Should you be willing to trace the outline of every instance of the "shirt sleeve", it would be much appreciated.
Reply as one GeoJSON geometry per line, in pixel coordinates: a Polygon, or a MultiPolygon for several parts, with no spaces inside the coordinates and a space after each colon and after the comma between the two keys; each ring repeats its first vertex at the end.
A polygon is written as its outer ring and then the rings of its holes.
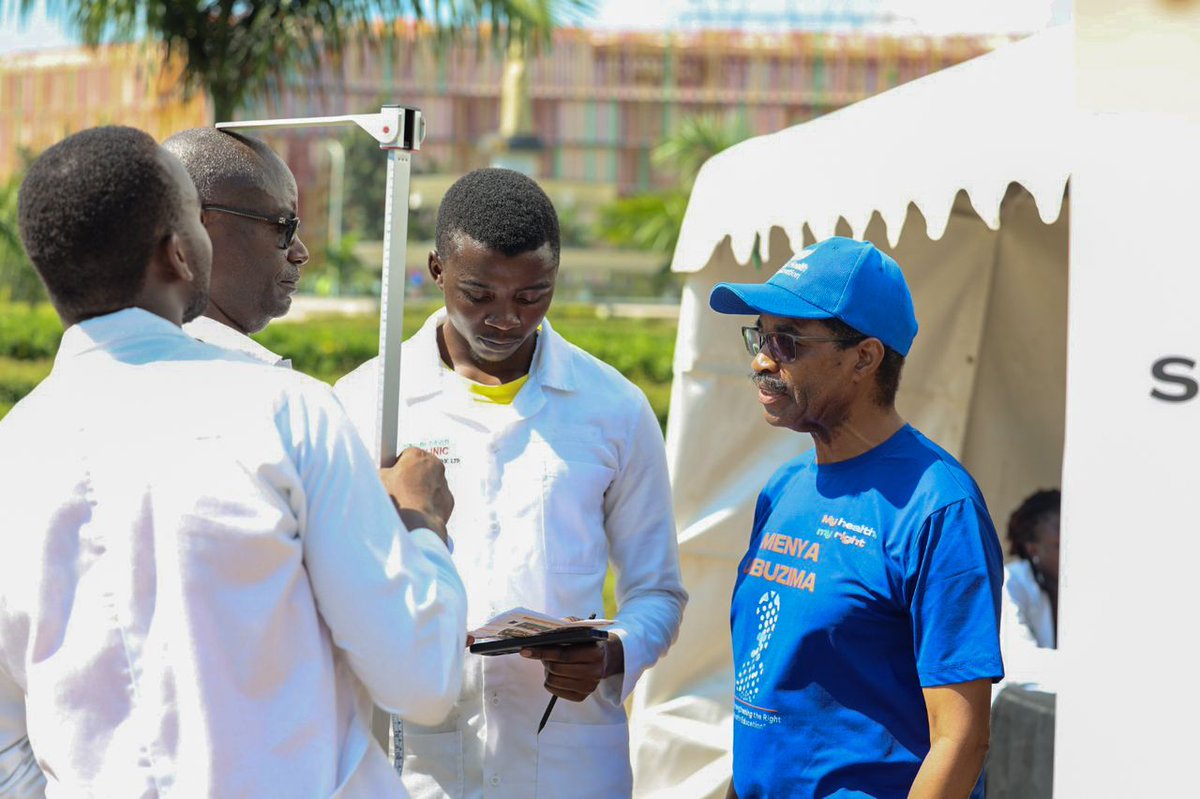
{"type": "Polygon", "coordinates": [[[600,688],[612,701],[623,702],[632,692],[641,674],[663,656],[676,637],[687,600],[680,574],[676,533],[663,438],[656,417],[643,396],[617,474],[604,499],[605,526],[616,576],[616,598],[619,610],[610,633],[618,635],[623,643],[625,671],[623,677],[615,675],[600,688]]]}
{"type": "Polygon", "coordinates": [[[305,496],[302,530],[304,557],[318,608],[336,643],[378,706],[421,725],[439,723],[451,709],[461,687],[466,627],[466,593],[444,544],[429,530],[406,531],[379,479],[376,466],[337,402],[326,391],[318,398],[307,397],[304,413],[291,413],[291,436],[305,496]]]}
{"type": "Polygon", "coordinates": [[[956,684],[982,679],[999,680],[1003,675],[999,641],[1000,605],[1003,564],[998,540],[987,512],[967,498],[932,513],[916,538],[908,559],[908,598],[918,675],[923,688],[956,684]]]}
{"type": "Polygon", "coordinates": [[[27,736],[23,692],[0,665],[0,799],[42,799],[45,795],[45,778],[37,763],[27,736]]]}

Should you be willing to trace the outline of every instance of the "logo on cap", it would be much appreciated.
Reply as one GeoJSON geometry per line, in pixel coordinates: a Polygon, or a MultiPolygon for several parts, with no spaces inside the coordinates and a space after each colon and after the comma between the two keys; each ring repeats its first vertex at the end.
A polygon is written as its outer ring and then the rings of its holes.
{"type": "Polygon", "coordinates": [[[784,276],[798,279],[802,274],[808,270],[809,266],[805,261],[813,252],[813,249],[807,249],[798,254],[789,261],[776,273],[775,277],[780,277],[784,276]]]}
{"type": "Polygon", "coordinates": [[[808,264],[802,262],[792,263],[789,262],[782,267],[777,274],[777,276],[786,276],[798,279],[808,268],[808,264]]]}

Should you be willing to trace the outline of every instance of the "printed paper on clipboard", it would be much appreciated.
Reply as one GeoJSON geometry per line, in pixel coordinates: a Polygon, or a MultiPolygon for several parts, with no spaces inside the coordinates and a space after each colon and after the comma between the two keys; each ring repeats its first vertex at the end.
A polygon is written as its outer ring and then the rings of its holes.
{"type": "Polygon", "coordinates": [[[476,629],[469,631],[469,635],[478,641],[497,638],[523,638],[571,629],[597,629],[612,625],[613,621],[605,619],[594,619],[558,618],[519,607],[497,615],[476,629]]]}

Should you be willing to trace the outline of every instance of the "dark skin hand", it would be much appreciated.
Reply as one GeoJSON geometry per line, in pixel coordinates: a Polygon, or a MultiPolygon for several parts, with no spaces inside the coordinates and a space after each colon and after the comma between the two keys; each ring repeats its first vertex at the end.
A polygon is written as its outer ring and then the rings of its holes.
{"type": "Polygon", "coordinates": [[[447,539],[446,524],[454,508],[454,499],[446,482],[444,465],[437,457],[421,449],[411,447],[402,451],[394,464],[380,470],[380,477],[402,520],[408,529],[426,528],[432,530],[444,543],[447,539]]]}
{"type": "Polygon", "coordinates": [[[542,661],[545,668],[545,687],[551,694],[573,702],[581,702],[594,692],[603,678],[624,673],[623,647],[619,637],[611,634],[608,639],[601,642],[563,646],[535,647],[520,650],[523,657],[542,661]]]}

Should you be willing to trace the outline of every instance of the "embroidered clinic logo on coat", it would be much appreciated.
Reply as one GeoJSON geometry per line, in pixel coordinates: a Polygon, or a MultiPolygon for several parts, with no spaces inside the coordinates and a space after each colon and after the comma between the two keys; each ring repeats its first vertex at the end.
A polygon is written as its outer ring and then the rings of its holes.
{"type": "Polygon", "coordinates": [[[735,683],[735,692],[738,698],[745,702],[750,702],[756,698],[761,685],[761,680],[765,667],[763,659],[779,618],[781,603],[779,593],[770,589],[761,596],[755,610],[758,626],[756,638],[756,645],[738,671],[735,683]]]}
{"type": "Polygon", "coordinates": [[[447,466],[461,463],[457,448],[449,438],[438,438],[440,439],[425,440],[407,444],[404,446],[411,446],[426,450],[440,459],[447,466]]]}

